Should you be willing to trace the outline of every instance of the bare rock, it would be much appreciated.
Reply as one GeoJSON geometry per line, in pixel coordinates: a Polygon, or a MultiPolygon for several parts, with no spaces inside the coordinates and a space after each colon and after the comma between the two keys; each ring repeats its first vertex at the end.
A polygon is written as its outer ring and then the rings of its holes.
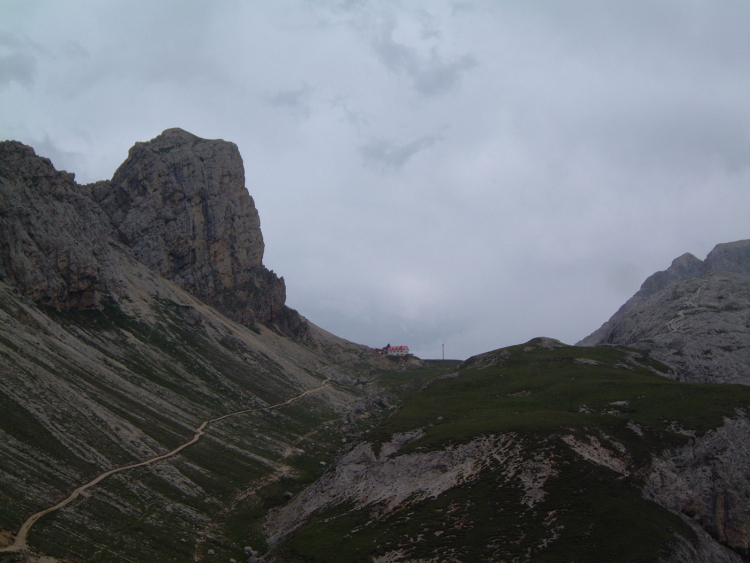
{"type": "Polygon", "coordinates": [[[99,308],[102,294],[118,284],[111,265],[113,253],[128,254],[232,319],[252,328],[258,322],[270,324],[279,332],[305,344],[310,334],[309,323],[295,311],[284,306],[286,295],[284,280],[262,265],[264,246],[258,213],[245,186],[243,163],[236,145],[222,140],[205,140],[179,129],[169,129],[147,143],[136,143],[112,179],[82,186],[75,183],[73,174],[56,171],[48,159],[37,156],[33,149],[15,141],[0,142],[0,281],[6,281],[31,300],[63,309],[99,308]]]}
{"type": "Polygon", "coordinates": [[[652,356],[673,368],[673,376],[681,380],[702,382],[750,384],[750,240],[717,245],[703,262],[688,253],[676,259],[668,270],[654,274],[646,280],[639,291],[596,331],[577,344],[587,346],[605,344],[630,346],[650,350],[652,356]]]}
{"type": "Polygon", "coordinates": [[[495,351],[484,353],[470,357],[459,365],[459,369],[476,368],[484,368],[498,366],[504,364],[510,357],[510,353],[506,350],[495,350],[495,351]]]}
{"type": "Polygon", "coordinates": [[[691,541],[678,535],[671,552],[668,556],[659,560],[659,563],[743,563],[743,558],[736,553],[714,541],[713,538],[700,528],[695,528],[696,539],[691,541]]]}
{"type": "Polygon", "coordinates": [[[256,321],[266,322],[282,312],[286,295],[284,281],[262,265],[264,246],[258,213],[245,185],[244,168],[237,146],[232,142],[202,139],[180,129],[170,129],[148,142],[135,144],[110,182],[100,182],[91,186],[93,196],[110,218],[118,240],[128,247],[138,259],[160,275],[175,282],[189,292],[217,308],[234,320],[250,326],[256,321]]]}
{"type": "Polygon", "coordinates": [[[0,142],[0,279],[15,286],[23,295],[37,302],[63,309],[97,307],[104,284],[101,263],[108,251],[107,243],[109,231],[108,223],[99,208],[88,196],[87,191],[75,183],[73,174],[56,171],[49,159],[37,156],[32,148],[14,141],[0,142]]]}
{"type": "Polygon", "coordinates": [[[416,502],[429,497],[434,498],[455,486],[473,480],[492,463],[502,461],[511,477],[515,477],[516,470],[511,467],[520,463],[520,445],[510,436],[479,437],[466,444],[452,445],[443,450],[396,455],[401,448],[423,435],[420,431],[394,435],[391,442],[383,444],[377,454],[369,442],[360,443],[338,461],[333,469],[284,506],[271,512],[265,523],[270,545],[278,544],[283,538],[301,525],[311,514],[328,506],[350,502],[356,507],[371,506],[371,514],[381,516],[408,502],[416,502]]]}
{"type": "Polygon", "coordinates": [[[709,253],[704,262],[704,266],[709,273],[728,273],[746,275],[750,275],[750,240],[742,240],[734,242],[719,244],[709,253]]]}
{"type": "Polygon", "coordinates": [[[688,445],[668,452],[653,459],[650,471],[645,480],[644,496],[671,510],[682,514],[708,533],[713,539],[746,560],[750,557],[750,466],[750,423],[746,415],[742,414],[734,419],[726,419],[723,426],[691,441],[688,445]]]}

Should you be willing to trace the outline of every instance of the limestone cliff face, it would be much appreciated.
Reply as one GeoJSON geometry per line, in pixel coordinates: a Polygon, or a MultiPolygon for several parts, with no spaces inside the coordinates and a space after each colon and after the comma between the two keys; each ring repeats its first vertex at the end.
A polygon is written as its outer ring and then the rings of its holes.
{"type": "Polygon", "coordinates": [[[735,242],[719,244],[707,255],[706,260],[702,261],[690,253],[686,253],[675,259],[667,270],[657,272],[647,278],[633,298],[634,301],[643,300],[658,292],[690,279],[707,276],[713,274],[727,274],[750,275],[750,240],[740,240],[735,242]]]}
{"type": "MultiPolygon", "coordinates": [[[[329,472],[285,506],[270,513],[266,525],[270,544],[278,544],[283,538],[296,529],[315,513],[327,507],[353,502],[355,508],[369,507],[372,517],[382,517],[408,504],[435,497],[456,486],[474,479],[494,462],[505,463],[508,482],[515,478],[522,484],[525,476],[516,474],[515,465],[522,465],[522,447],[509,436],[484,437],[439,451],[393,456],[405,445],[424,435],[423,430],[395,435],[391,441],[383,445],[379,454],[374,453],[372,443],[361,442],[338,460],[333,471],[329,472]]],[[[525,494],[530,497],[539,492],[528,489],[525,494]]],[[[530,499],[527,503],[533,506],[534,502],[530,499]]]]}
{"type": "Polygon", "coordinates": [[[32,300],[61,309],[97,308],[102,294],[118,284],[110,266],[112,253],[126,253],[232,319],[250,327],[257,322],[274,324],[278,331],[304,342],[309,336],[309,325],[297,312],[285,306],[285,282],[262,264],[264,245],[257,209],[246,188],[242,159],[235,144],[221,140],[204,140],[180,129],[170,129],[148,142],[136,143],[112,179],[84,186],[76,185],[73,174],[56,171],[48,159],[37,156],[31,148],[14,141],[0,143],[0,281],[7,281],[32,300]]]}
{"type": "Polygon", "coordinates": [[[282,311],[286,297],[284,281],[262,265],[264,246],[258,213],[245,185],[243,162],[236,145],[227,141],[202,139],[180,129],[170,129],[148,142],[135,144],[128,157],[109,182],[101,182],[91,186],[92,195],[109,217],[117,240],[127,246],[139,260],[155,271],[243,324],[269,321],[282,311]]]}
{"type": "Polygon", "coordinates": [[[48,159],[37,156],[33,149],[15,141],[0,142],[0,279],[18,288],[23,295],[35,301],[62,309],[97,307],[104,283],[103,265],[108,251],[107,242],[110,228],[102,211],[74,181],[74,175],[63,171],[56,171],[48,159]]]}
{"type": "Polygon", "coordinates": [[[720,544],[729,548],[747,561],[750,556],[750,478],[750,450],[747,445],[750,440],[750,424],[745,413],[741,413],[737,418],[725,420],[724,425],[691,442],[687,445],[654,457],[650,470],[645,480],[644,496],[691,519],[695,526],[703,529],[720,544]]]}
{"type": "Polygon", "coordinates": [[[676,378],[691,381],[750,384],[750,239],[717,245],[704,262],[688,253],[674,260],[669,269],[654,274],[645,281],[638,292],[629,300],[599,329],[581,341],[580,345],[616,344],[650,349],[653,357],[671,366],[676,378]]]}

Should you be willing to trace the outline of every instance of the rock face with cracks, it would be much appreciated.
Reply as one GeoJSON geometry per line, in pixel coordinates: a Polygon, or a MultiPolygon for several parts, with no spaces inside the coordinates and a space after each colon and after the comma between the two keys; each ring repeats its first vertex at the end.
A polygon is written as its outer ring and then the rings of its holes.
{"type": "Polygon", "coordinates": [[[136,143],[110,182],[101,182],[92,186],[92,195],[109,217],[117,240],[129,248],[138,259],[160,275],[175,282],[183,288],[243,324],[268,321],[281,312],[285,301],[285,282],[262,265],[264,246],[258,213],[245,186],[243,163],[236,144],[220,140],[205,140],[179,129],[169,129],[147,143],[136,143]]]}
{"type": "Polygon", "coordinates": [[[750,457],[750,423],[745,413],[733,419],[726,419],[724,425],[691,442],[686,446],[672,450],[654,458],[644,489],[645,496],[671,510],[683,514],[708,533],[719,543],[731,549],[746,560],[750,558],[750,457]]]}
{"type": "Polygon", "coordinates": [[[160,276],[172,281],[232,319],[248,326],[276,321],[279,330],[301,341],[307,340],[308,326],[302,317],[284,305],[286,296],[284,280],[262,265],[264,246],[258,213],[246,188],[242,160],[236,145],[222,140],[204,140],[180,129],[170,129],[148,142],[136,143],[112,179],[80,187],[72,174],[56,171],[49,160],[35,155],[32,149],[14,141],[0,143],[0,279],[11,283],[34,301],[63,309],[98,308],[102,292],[111,291],[112,281],[106,278],[108,257],[114,249],[134,257],[160,276]]]}
{"type": "Polygon", "coordinates": [[[74,175],[63,171],[56,171],[48,159],[37,156],[32,148],[14,141],[0,142],[0,280],[17,287],[23,295],[36,302],[62,309],[97,307],[105,284],[103,271],[109,249],[107,243],[110,227],[103,211],[74,180],[74,175]]]}
{"type": "Polygon", "coordinates": [[[607,344],[630,346],[650,350],[652,356],[673,368],[672,377],[686,381],[750,384],[750,239],[717,245],[703,262],[689,253],[674,260],[669,269],[654,274],[645,281],[639,291],[629,300],[599,329],[577,344],[588,346],[607,344]]]}

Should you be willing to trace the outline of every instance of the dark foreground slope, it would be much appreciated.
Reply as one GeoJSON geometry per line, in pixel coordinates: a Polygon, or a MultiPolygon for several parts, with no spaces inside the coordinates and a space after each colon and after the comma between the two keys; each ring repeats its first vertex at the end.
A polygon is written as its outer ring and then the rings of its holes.
{"type": "Polygon", "coordinates": [[[703,262],[691,254],[685,254],[674,260],[669,269],[652,274],[643,284],[639,291],[618,310],[603,326],[581,341],[579,345],[617,344],[650,350],[653,357],[673,367],[674,377],[689,381],[750,384],[750,239],[716,245],[703,262]]]}
{"type": "Polygon", "coordinates": [[[310,488],[270,515],[265,525],[272,546],[270,561],[354,562],[359,561],[478,561],[675,562],[740,561],[750,556],[750,457],[749,388],[742,386],[679,383],[656,374],[669,369],[638,350],[609,347],[570,347],[548,339],[537,340],[472,358],[451,378],[440,380],[408,399],[398,412],[374,430],[310,488]]]}

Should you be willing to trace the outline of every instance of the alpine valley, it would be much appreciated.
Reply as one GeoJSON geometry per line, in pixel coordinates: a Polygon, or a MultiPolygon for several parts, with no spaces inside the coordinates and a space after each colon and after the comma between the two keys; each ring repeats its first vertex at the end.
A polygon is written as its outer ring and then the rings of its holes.
{"type": "Polygon", "coordinates": [[[653,276],[607,323],[574,347],[543,337],[457,362],[386,356],[326,332],[286,305],[285,280],[263,266],[264,245],[258,213],[245,185],[243,163],[236,145],[170,128],[149,142],[137,143],[110,180],[83,185],[20,142],[0,142],[0,562],[402,562],[749,562],[750,553],[750,240],[719,244],[703,261],[687,253],[653,276]]]}

